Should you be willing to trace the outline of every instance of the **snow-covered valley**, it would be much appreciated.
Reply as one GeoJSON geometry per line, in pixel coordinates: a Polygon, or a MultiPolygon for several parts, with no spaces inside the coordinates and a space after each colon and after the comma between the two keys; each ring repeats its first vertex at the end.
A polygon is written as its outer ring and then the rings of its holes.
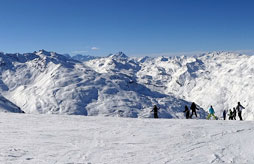
{"type": "Polygon", "coordinates": [[[74,58],[42,50],[34,53],[18,54],[10,54],[0,53],[0,90],[3,97],[17,106],[26,113],[55,114],[69,114],[95,116],[140,117],[152,117],[151,112],[152,106],[156,104],[160,107],[159,117],[166,118],[184,118],[183,112],[185,104],[189,106],[192,101],[196,102],[201,110],[198,113],[200,118],[206,118],[208,107],[213,104],[217,116],[221,116],[224,109],[231,109],[236,106],[239,100],[246,109],[242,112],[244,120],[254,120],[253,82],[254,68],[254,56],[250,56],[226,52],[219,53],[215,52],[193,57],[140,57],[142,58],[129,57],[122,53],[99,58],[78,56],[74,58]]]}
{"type": "Polygon", "coordinates": [[[254,122],[250,121],[225,121],[219,120],[215,121],[203,120],[163,119],[145,119],[100,117],[90,117],[67,115],[51,115],[0,113],[0,141],[0,163],[49,164],[71,163],[98,164],[102,163],[113,164],[123,163],[156,164],[168,163],[177,164],[192,163],[190,164],[207,163],[254,163],[254,142],[253,138],[254,132],[254,122]]]}

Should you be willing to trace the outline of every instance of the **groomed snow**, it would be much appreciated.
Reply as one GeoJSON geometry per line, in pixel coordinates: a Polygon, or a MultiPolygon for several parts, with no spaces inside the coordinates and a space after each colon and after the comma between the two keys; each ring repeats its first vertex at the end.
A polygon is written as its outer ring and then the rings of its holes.
{"type": "Polygon", "coordinates": [[[42,115],[26,114],[0,113],[0,163],[26,163],[24,164],[45,163],[49,164],[58,163],[75,163],[96,164],[100,163],[117,164],[121,163],[138,164],[158,164],[169,163],[178,164],[191,163],[195,164],[202,163],[254,163],[254,142],[253,138],[254,134],[254,122],[248,121],[225,121],[219,120],[215,121],[211,120],[191,120],[169,119],[143,119],[100,117],[93,117],[62,115],[42,115]]]}

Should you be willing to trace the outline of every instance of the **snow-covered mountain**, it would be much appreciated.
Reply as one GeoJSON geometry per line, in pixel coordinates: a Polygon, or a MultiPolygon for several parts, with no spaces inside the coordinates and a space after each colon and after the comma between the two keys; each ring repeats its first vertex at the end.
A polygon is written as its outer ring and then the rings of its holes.
{"type": "Polygon", "coordinates": [[[98,57],[87,55],[78,54],[70,57],[72,58],[72,59],[80,61],[87,61],[98,58],[98,57]]]}
{"type": "Polygon", "coordinates": [[[206,113],[203,109],[207,110],[210,105],[214,106],[217,115],[220,115],[223,109],[228,109],[234,107],[239,100],[246,109],[243,113],[244,119],[254,119],[254,110],[251,108],[254,104],[252,97],[254,66],[254,57],[238,54],[222,52],[223,53],[210,53],[195,57],[160,57],[152,58],[148,57],[140,58],[130,58],[121,52],[114,55],[110,55],[106,57],[97,58],[83,62],[52,52],[42,50],[38,52],[22,54],[8,54],[0,53],[0,73],[1,77],[0,86],[1,94],[16,104],[27,113],[77,114],[82,115],[96,115],[130,117],[151,117],[150,111],[153,105],[157,104],[160,108],[159,116],[166,118],[183,118],[183,110],[185,105],[189,105],[193,100],[200,106],[201,110],[199,111],[200,117],[204,118],[206,113]]]}

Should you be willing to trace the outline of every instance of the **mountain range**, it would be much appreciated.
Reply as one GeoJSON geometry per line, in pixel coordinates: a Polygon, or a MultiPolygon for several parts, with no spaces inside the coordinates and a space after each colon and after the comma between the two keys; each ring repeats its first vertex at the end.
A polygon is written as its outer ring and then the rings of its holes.
{"type": "Polygon", "coordinates": [[[152,117],[151,111],[154,104],[159,106],[159,117],[164,118],[184,118],[184,106],[196,102],[200,110],[198,112],[199,118],[205,118],[210,105],[213,105],[217,116],[221,116],[223,110],[232,108],[236,106],[238,101],[246,108],[243,112],[243,118],[249,120],[254,120],[254,109],[251,108],[254,105],[253,94],[254,57],[245,55],[227,52],[215,52],[189,57],[185,56],[167,57],[129,57],[122,52],[104,57],[91,57],[79,55],[74,57],[63,55],[57,53],[40,50],[39,52],[19,54],[0,53],[0,90],[1,92],[0,103],[2,98],[7,102],[0,106],[0,111],[19,112],[45,114],[65,114],[93,116],[98,115],[102,116],[125,117],[152,117]]]}

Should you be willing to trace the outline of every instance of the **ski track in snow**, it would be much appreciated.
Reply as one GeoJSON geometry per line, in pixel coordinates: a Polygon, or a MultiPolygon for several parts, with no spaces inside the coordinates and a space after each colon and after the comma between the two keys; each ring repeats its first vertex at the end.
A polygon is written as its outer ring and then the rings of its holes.
{"type": "Polygon", "coordinates": [[[158,164],[178,164],[191,163],[195,164],[200,163],[254,163],[254,142],[253,138],[254,134],[254,122],[249,121],[239,122],[241,121],[190,120],[162,119],[139,119],[123,118],[101,117],[67,116],[69,115],[45,115],[23,114],[0,113],[0,138],[1,142],[0,147],[0,163],[29,163],[45,163],[54,164],[61,163],[70,164],[83,163],[87,164],[102,163],[121,163],[158,164]]]}

